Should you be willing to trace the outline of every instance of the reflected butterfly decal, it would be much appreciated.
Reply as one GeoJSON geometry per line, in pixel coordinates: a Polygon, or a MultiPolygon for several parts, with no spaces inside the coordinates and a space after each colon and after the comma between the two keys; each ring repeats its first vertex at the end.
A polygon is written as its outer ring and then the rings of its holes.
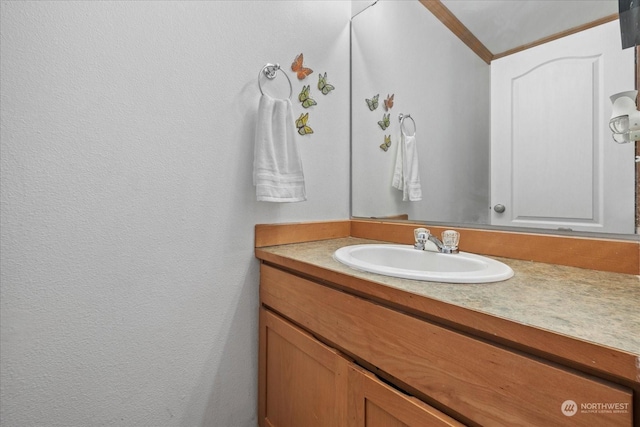
{"type": "Polygon", "coordinates": [[[379,93],[370,99],[365,99],[366,102],[370,111],[372,111],[376,110],[378,106],[378,103],[379,93]]]}
{"type": "Polygon", "coordinates": [[[300,53],[295,59],[291,66],[292,71],[296,72],[298,80],[302,80],[313,72],[313,70],[309,68],[305,68],[303,65],[303,59],[304,61],[303,53],[300,53]]]}
{"type": "Polygon", "coordinates": [[[310,87],[311,86],[307,85],[302,87],[302,89],[298,97],[299,100],[304,108],[308,108],[314,105],[317,105],[316,101],[311,98],[309,93],[310,91],[310,87]]]}
{"type": "Polygon", "coordinates": [[[389,114],[384,115],[383,113],[383,119],[380,121],[378,121],[378,125],[383,129],[381,130],[386,130],[390,125],[390,114],[389,114]]]}
{"type": "Polygon", "coordinates": [[[336,88],[332,85],[327,83],[326,80],[327,74],[325,71],[324,75],[320,74],[319,75],[318,88],[322,93],[323,95],[327,95],[330,91],[335,89],[336,88]]]}
{"type": "Polygon", "coordinates": [[[305,135],[314,133],[312,128],[307,125],[307,124],[309,113],[302,113],[298,119],[296,121],[296,126],[300,135],[305,135]]]}
{"type": "Polygon", "coordinates": [[[380,145],[380,148],[386,152],[389,148],[391,145],[391,135],[385,135],[384,139],[384,143],[380,145]]]}
{"type": "Polygon", "coordinates": [[[394,95],[396,94],[391,94],[393,95],[388,95],[386,100],[384,100],[384,105],[385,111],[388,111],[393,107],[394,103],[394,95]]]}

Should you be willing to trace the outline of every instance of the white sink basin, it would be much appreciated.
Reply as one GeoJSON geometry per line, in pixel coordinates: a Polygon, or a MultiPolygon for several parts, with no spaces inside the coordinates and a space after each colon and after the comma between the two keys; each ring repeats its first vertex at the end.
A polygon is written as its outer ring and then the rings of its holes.
{"type": "Polygon", "coordinates": [[[334,252],[334,259],[352,268],[373,273],[402,278],[426,281],[457,283],[485,283],[506,280],[514,275],[513,270],[503,263],[493,259],[474,254],[462,252],[455,254],[446,254],[424,250],[418,250],[409,245],[377,244],[363,244],[343,247],[334,252]]]}

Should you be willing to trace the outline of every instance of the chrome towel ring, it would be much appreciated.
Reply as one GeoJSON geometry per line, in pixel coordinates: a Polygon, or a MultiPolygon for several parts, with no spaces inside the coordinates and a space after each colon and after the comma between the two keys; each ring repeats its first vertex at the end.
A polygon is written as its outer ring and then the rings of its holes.
{"type": "Polygon", "coordinates": [[[258,82],[260,91],[263,96],[264,94],[261,84],[261,74],[263,74],[267,79],[272,80],[276,78],[276,74],[279,69],[287,79],[289,85],[290,91],[289,98],[291,98],[293,91],[292,84],[290,79],[287,75],[281,68],[279,64],[272,64],[268,63],[261,69],[258,75],[258,82]]]}
{"type": "Polygon", "coordinates": [[[415,136],[417,128],[416,125],[415,120],[408,114],[399,113],[399,119],[401,131],[405,136],[415,136]],[[413,135],[408,135],[405,129],[405,127],[404,120],[408,118],[413,122],[414,130],[413,135]]]}

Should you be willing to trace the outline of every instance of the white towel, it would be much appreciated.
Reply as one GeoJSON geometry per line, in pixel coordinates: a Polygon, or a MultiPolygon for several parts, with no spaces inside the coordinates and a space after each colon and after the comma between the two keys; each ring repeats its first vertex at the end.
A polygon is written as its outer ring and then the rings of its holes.
{"type": "Polygon", "coordinates": [[[393,177],[392,184],[393,187],[403,192],[404,185],[403,178],[403,152],[404,148],[402,132],[400,132],[398,136],[398,142],[396,152],[396,159],[393,177]]]}
{"type": "Polygon", "coordinates": [[[421,184],[420,182],[417,146],[415,134],[411,136],[405,135],[401,130],[399,138],[399,142],[396,155],[396,160],[392,184],[393,187],[403,191],[403,201],[418,201],[422,200],[421,184]]]}
{"type": "Polygon", "coordinates": [[[291,100],[287,99],[275,99],[263,94],[260,99],[255,137],[253,180],[256,189],[257,201],[280,202],[297,202],[306,200],[305,184],[301,160],[295,140],[294,123],[291,100]]]}

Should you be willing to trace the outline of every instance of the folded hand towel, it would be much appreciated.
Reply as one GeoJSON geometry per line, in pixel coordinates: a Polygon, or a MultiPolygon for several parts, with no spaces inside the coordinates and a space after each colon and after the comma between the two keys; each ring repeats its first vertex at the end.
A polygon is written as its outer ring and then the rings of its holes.
{"type": "Polygon", "coordinates": [[[411,136],[406,135],[402,132],[400,132],[398,148],[397,147],[396,161],[392,183],[393,187],[403,191],[403,201],[418,201],[422,200],[421,186],[419,172],[419,166],[415,134],[411,136]]]}
{"type": "Polygon", "coordinates": [[[287,99],[275,99],[263,94],[260,99],[255,137],[253,180],[256,189],[257,201],[282,202],[296,202],[306,200],[305,184],[301,160],[295,140],[294,123],[291,100],[287,99]]]}
{"type": "Polygon", "coordinates": [[[396,159],[393,177],[392,184],[393,187],[403,192],[404,183],[403,178],[403,160],[404,156],[403,154],[404,148],[402,131],[398,136],[398,141],[396,153],[396,159]]]}
{"type": "Polygon", "coordinates": [[[422,200],[421,186],[419,172],[419,160],[417,150],[417,142],[416,142],[415,134],[412,136],[403,135],[404,139],[405,154],[403,163],[404,185],[404,195],[403,200],[413,201],[418,201],[422,200]]]}

